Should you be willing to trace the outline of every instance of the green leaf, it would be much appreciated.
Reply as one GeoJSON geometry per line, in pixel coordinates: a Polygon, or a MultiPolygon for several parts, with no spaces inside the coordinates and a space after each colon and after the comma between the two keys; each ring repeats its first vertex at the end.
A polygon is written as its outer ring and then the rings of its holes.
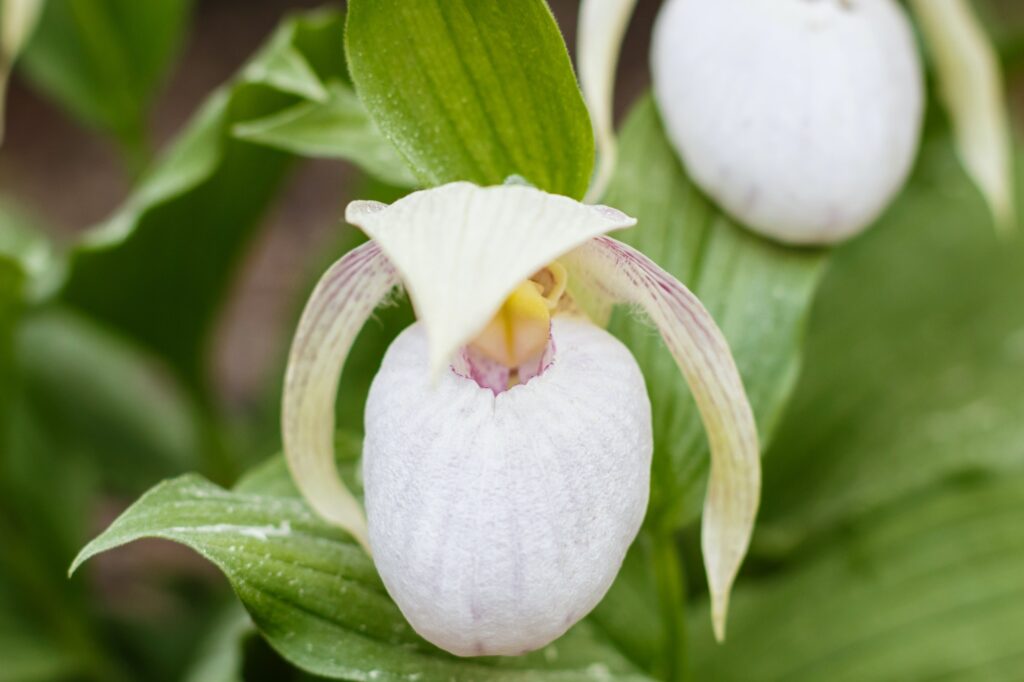
{"type": "Polygon", "coordinates": [[[1022,241],[1000,241],[980,226],[987,224],[986,209],[960,168],[945,130],[927,138],[914,178],[885,218],[865,236],[839,251],[815,309],[807,356],[807,370],[766,464],[765,498],[757,546],[763,551],[784,551],[812,533],[911,494],[944,479],[970,471],[999,472],[1024,469],[1024,255],[1022,241]]]}
{"type": "Polygon", "coordinates": [[[348,160],[383,182],[404,187],[413,187],[416,182],[407,164],[369,118],[364,107],[351,88],[343,82],[330,83],[323,101],[304,102],[268,117],[236,124],[233,129],[234,135],[240,139],[280,149],[305,156],[348,160]]]}
{"type": "Polygon", "coordinates": [[[408,161],[424,183],[432,185],[461,180],[496,186],[512,175],[520,175],[539,188],[579,198],[589,183],[594,157],[593,134],[563,39],[544,0],[518,0],[514,2],[473,2],[469,0],[351,0],[346,31],[346,49],[353,81],[372,118],[408,161]]]}
{"type": "Polygon", "coordinates": [[[7,622],[9,616],[0,611],[0,658],[4,663],[0,670],[0,682],[45,682],[69,679],[76,671],[74,662],[67,657],[61,648],[38,634],[26,632],[25,624],[17,621],[7,622]]]}
{"type": "Polygon", "coordinates": [[[49,296],[58,284],[63,274],[63,263],[50,241],[46,239],[34,220],[9,200],[0,198],[0,451],[7,447],[6,431],[17,382],[15,367],[15,336],[18,324],[27,306],[40,301],[49,296]]]}
{"type": "Polygon", "coordinates": [[[18,375],[30,408],[49,436],[49,446],[69,457],[72,452],[102,464],[105,482],[123,490],[137,491],[168,475],[197,467],[196,453],[200,450],[195,408],[164,366],[141,350],[85,318],[65,310],[51,308],[26,316],[16,332],[15,343],[18,375]]]}
{"type": "Polygon", "coordinates": [[[132,154],[144,151],[146,119],[152,100],[182,37],[192,4],[187,0],[60,0],[46,3],[37,31],[25,50],[22,65],[35,84],[82,121],[115,135],[132,154]]]}
{"type": "MultiPolygon", "coordinates": [[[[283,657],[304,670],[330,678],[360,680],[583,680],[587,679],[646,680],[585,622],[541,652],[518,658],[490,659],[457,659],[437,650],[416,636],[386,593],[369,557],[343,532],[320,521],[295,494],[282,461],[277,458],[245,480],[235,491],[226,491],[192,474],[162,483],[141,498],[80,554],[71,569],[98,553],[144,537],[159,537],[186,544],[217,565],[225,574],[262,634],[283,657]]],[[[359,451],[352,440],[343,456],[352,463],[359,451]]]]}
{"type": "Polygon", "coordinates": [[[196,660],[189,668],[184,678],[184,682],[243,682],[244,642],[256,631],[247,613],[237,603],[218,616],[205,640],[201,645],[196,660]]]}
{"type": "MultiPolygon", "coordinates": [[[[71,275],[63,293],[67,301],[123,331],[164,356],[192,384],[203,385],[209,333],[240,260],[288,165],[287,154],[232,138],[230,132],[234,123],[265,117],[295,105],[296,94],[323,88],[313,64],[301,72],[293,67],[299,47],[331,38],[341,41],[342,16],[334,11],[302,15],[282,25],[266,50],[231,83],[212,95],[159,163],[150,172],[112,219],[94,229],[72,253],[71,275]],[[290,65],[283,74],[271,68],[283,62],[290,65]],[[300,73],[311,80],[299,85],[300,73]]],[[[339,48],[335,64],[323,67],[331,77],[345,65],[339,48]]],[[[323,52],[317,48],[311,56],[319,70],[323,52]]]]}
{"type": "Polygon", "coordinates": [[[49,297],[60,284],[64,275],[65,265],[63,259],[37,218],[29,213],[17,203],[5,197],[0,197],[0,260],[7,261],[8,267],[19,271],[24,284],[18,297],[29,303],[37,303],[49,297]]]}
{"type": "Polygon", "coordinates": [[[967,479],[923,497],[909,497],[882,513],[867,516],[816,551],[799,555],[790,570],[758,581],[742,580],[732,596],[729,638],[723,647],[713,644],[705,608],[693,614],[694,679],[751,682],[774,680],[799,681],[866,682],[889,680],[1019,680],[1024,658],[1024,582],[1024,479],[1019,475],[996,480],[967,479]]]}
{"type": "MultiPolygon", "coordinates": [[[[648,97],[638,104],[621,131],[619,166],[604,201],[638,218],[638,226],[617,236],[645,253],[687,285],[704,302],[729,341],[757,419],[762,445],[768,442],[798,374],[805,321],[826,259],[826,252],[788,248],[767,241],[735,225],[706,198],[686,176],[666,138],[652,100],[648,97]]],[[[665,345],[653,330],[621,313],[614,318],[611,329],[629,346],[644,372],[652,402],[655,444],[650,521],[670,528],[687,523],[699,514],[705,491],[709,454],[703,427],[689,391],[665,345]]]]}

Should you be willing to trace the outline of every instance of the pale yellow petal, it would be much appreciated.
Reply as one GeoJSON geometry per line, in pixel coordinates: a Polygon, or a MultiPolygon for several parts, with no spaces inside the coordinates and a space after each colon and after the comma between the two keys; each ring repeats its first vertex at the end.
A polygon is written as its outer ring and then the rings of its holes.
{"type": "Polygon", "coordinates": [[[577,63],[582,91],[589,110],[597,144],[598,162],[595,177],[584,201],[593,202],[599,200],[607,187],[613,173],[617,156],[613,114],[614,90],[616,70],[623,38],[637,0],[583,0],[580,6],[577,36],[577,63]]]}
{"type": "Polygon", "coordinates": [[[359,331],[378,304],[399,282],[394,269],[376,244],[370,242],[348,253],[331,267],[320,280],[304,310],[291,347],[285,379],[282,407],[282,432],[287,463],[297,486],[314,510],[329,521],[344,528],[368,551],[365,516],[358,502],[339,477],[334,460],[335,408],[338,383],[346,357],[359,331]]]}
{"type": "Polygon", "coordinates": [[[560,260],[570,269],[570,279],[585,279],[592,291],[600,291],[611,300],[639,306],[659,330],[691,390],[704,423],[711,451],[710,479],[702,521],[702,545],[711,596],[713,627],[719,640],[724,639],[726,616],[730,591],[749,544],[759,502],[761,480],[759,447],[755,421],[738,371],[724,336],[699,300],[682,284],[635,249],[608,237],[593,239],[560,260]]]}
{"type": "Polygon", "coordinates": [[[346,211],[346,220],[364,230],[380,247],[399,272],[419,319],[426,327],[430,348],[430,367],[435,376],[450,360],[455,351],[481,332],[508,296],[523,281],[555,259],[597,235],[633,225],[635,220],[611,208],[585,205],[568,198],[520,185],[485,187],[459,182],[411,194],[389,206],[371,202],[352,202],[346,211]]]}
{"type": "Polygon", "coordinates": [[[1013,176],[1012,139],[1008,117],[1008,108],[999,58],[988,36],[967,0],[910,0],[934,63],[935,71],[943,100],[952,119],[958,151],[965,168],[985,197],[999,227],[1004,230],[1013,229],[1016,219],[1013,176]]]}

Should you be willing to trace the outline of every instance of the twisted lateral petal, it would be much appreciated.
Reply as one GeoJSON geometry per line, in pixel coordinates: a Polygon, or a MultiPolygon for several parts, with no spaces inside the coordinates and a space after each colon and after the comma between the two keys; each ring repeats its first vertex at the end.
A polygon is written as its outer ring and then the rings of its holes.
{"type": "Polygon", "coordinates": [[[560,259],[570,269],[571,277],[586,278],[590,286],[616,301],[639,305],[657,327],[691,388],[707,432],[711,453],[711,472],[702,523],[702,545],[712,601],[712,617],[716,638],[724,639],[729,593],[748,546],[759,502],[761,473],[756,424],[737,369],[725,339],[702,304],[686,287],[639,252],[611,238],[601,236],[560,259]]]}
{"type": "Polygon", "coordinates": [[[357,334],[371,313],[389,291],[400,283],[394,269],[376,244],[370,242],[351,251],[333,265],[319,281],[303,312],[290,352],[285,378],[282,411],[282,427],[285,455],[295,483],[311,506],[324,518],[344,528],[368,550],[366,522],[358,502],[340,479],[335,466],[333,450],[335,403],[338,382],[345,359],[357,334]]]}
{"type": "Polygon", "coordinates": [[[1000,229],[1011,229],[1015,220],[1012,160],[1011,155],[1012,145],[1000,63],[991,42],[969,4],[963,0],[912,0],[911,4],[933,57],[943,99],[953,121],[959,153],[966,169],[983,193],[1000,229]]]}
{"type": "Polygon", "coordinates": [[[597,171],[585,200],[591,202],[600,199],[610,180],[616,163],[616,143],[614,131],[613,108],[615,73],[622,41],[637,0],[583,0],[579,12],[577,61],[581,88],[590,113],[599,155],[597,171]]]}
{"type": "Polygon", "coordinates": [[[346,210],[346,220],[366,231],[379,245],[401,275],[419,319],[425,326],[430,346],[430,371],[435,378],[457,350],[480,332],[514,289],[524,280],[555,259],[597,235],[635,224],[635,220],[616,210],[601,206],[592,206],[525,186],[506,185],[483,188],[469,183],[459,182],[411,194],[389,206],[373,202],[353,201],[346,210]]]}

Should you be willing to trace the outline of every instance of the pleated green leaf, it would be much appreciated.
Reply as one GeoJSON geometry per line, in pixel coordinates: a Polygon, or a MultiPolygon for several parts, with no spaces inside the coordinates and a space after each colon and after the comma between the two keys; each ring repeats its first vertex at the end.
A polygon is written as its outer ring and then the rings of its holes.
{"type": "Polygon", "coordinates": [[[346,31],[346,47],[352,79],[372,118],[408,161],[422,182],[430,186],[463,179],[485,185],[501,184],[508,176],[519,175],[541,189],[580,198],[589,184],[594,158],[594,143],[589,118],[560,32],[544,0],[518,0],[514,2],[474,2],[470,0],[351,0],[346,31]]]}
{"type": "Polygon", "coordinates": [[[157,164],[146,175],[129,198],[109,220],[93,229],[72,252],[70,276],[63,293],[67,301],[130,335],[167,358],[186,379],[196,384],[203,383],[208,335],[239,262],[287,168],[289,155],[231,137],[233,124],[264,117],[294,106],[302,96],[325,91],[321,79],[345,72],[341,49],[343,17],[332,11],[301,15],[284,23],[260,53],[231,83],[213,93],[157,164]],[[333,64],[325,59],[321,45],[329,41],[336,46],[333,64]],[[301,70],[294,65],[305,55],[310,57],[301,70]]]}
{"type": "MultiPolygon", "coordinates": [[[[439,651],[416,636],[386,593],[369,557],[342,531],[323,522],[308,509],[295,490],[279,457],[245,479],[235,491],[227,491],[191,474],[162,483],[141,498],[80,554],[71,570],[95,554],[143,537],[160,537],[188,545],[218,566],[225,574],[263,636],[289,662],[309,672],[334,679],[395,681],[468,680],[646,680],[588,623],[581,624],[557,642],[536,653],[518,658],[458,659],[439,651]]],[[[358,452],[358,440],[339,441],[349,475],[358,452]]]]}
{"type": "Polygon", "coordinates": [[[167,368],[152,355],[85,317],[51,306],[24,316],[14,336],[19,383],[27,407],[48,435],[48,447],[59,453],[75,453],[95,461],[101,467],[104,482],[116,489],[132,491],[143,489],[160,478],[199,466],[200,436],[195,420],[197,407],[190,402],[179,384],[173,381],[167,368]]]}
{"type": "Polygon", "coordinates": [[[63,261],[52,244],[38,228],[35,220],[10,200],[0,200],[0,450],[8,447],[6,430],[13,398],[17,388],[15,363],[16,336],[19,322],[27,307],[50,296],[63,274],[63,261]]]}
{"type": "Polygon", "coordinates": [[[922,496],[911,496],[880,513],[868,515],[819,548],[796,555],[793,565],[773,577],[742,581],[733,596],[730,634],[725,646],[715,646],[702,608],[692,614],[694,679],[721,682],[819,682],[878,682],[898,680],[1016,681],[1024,667],[1024,534],[1024,478],[1018,475],[998,479],[965,479],[922,496]]]}
{"type": "Polygon", "coordinates": [[[4,663],[0,670],[0,682],[52,682],[68,679],[79,673],[74,662],[54,643],[28,626],[9,611],[10,607],[0,596],[0,658],[4,663]]]}
{"type": "Polygon", "coordinates": [[[383,182],[404,187],[412,187],[417,183],[408,165],[368,117],[365,108],[349,86],[340,82],[328,84],[324,100],[303,102],[271,116],[237,124],[233,128],[234,135],[240,139],[280,149],[304,156],[348,160],[383,182]]]}
{"type": "Polygon", "coordinates": [[[1020,240],[1001,241],[984,229],[987,210],[959,166],[946,132],[938,130],[927,139],[914,177],[905,192],[877,227],[839,252],[816,305],[808,348],[806,372],[774,448],[766,460],[765,494],[757,547],[761,551],[784,551],[816,532],[962,473],[1024,470],[1024,245],[1020,240]]]}
{"type": "MultiPolygon", "coordinates": [[[[652,100],[648,96],[638,104],[621,130],[619,167],[604,201],[638,218],[638,226],[617,236],[645,253],[687,285],[701,299],[727,337],[757,419],[762,444],[767,443],[798,374],[805,321],[826,259],[826,252],[780,247],[737,226],[704,196],[687,177],[666,138],[652,100]]],[[[629,346],[643,370],[652,402],[655,443],[651,520],[671,528],[695,519],[703,502],[710,456],[700,417],[686,384],[679,378],[674,361],[655,330],[623,313],[617,313],[611,328],[629,346]]]]}
{"type": "Polygon", "coordinates": [[[36,33],[26,48],[23,60],[25,70],[35,84],[82,121],[114,135],[133,153],[141,153],[144,146],[146,121],[152,101],[181,40],[192,5],[190,0],[61,0],[46,3],[36,33]]]}

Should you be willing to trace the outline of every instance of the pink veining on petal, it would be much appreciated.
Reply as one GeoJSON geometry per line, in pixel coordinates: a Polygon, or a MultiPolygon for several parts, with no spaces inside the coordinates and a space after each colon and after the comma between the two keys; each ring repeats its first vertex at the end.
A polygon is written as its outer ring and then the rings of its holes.
{"type": "Polygon", "coordinates": [[[690,387],[705,426],[711,452],[710,478],[702,522],[702,544],[712,603],[712,618],[716,639],[724,639],[726,614],[730,591],[748,547],[759,502],[761,473],[756,423],[740,375],[725,338],[704,306],[684,285],[633,248],[606,236],[594,239],[563,258],[577,280],[584,280],[591,291],[604,295],[609,301],[629,303],[640,307],[656,326],[690,387]]]}

